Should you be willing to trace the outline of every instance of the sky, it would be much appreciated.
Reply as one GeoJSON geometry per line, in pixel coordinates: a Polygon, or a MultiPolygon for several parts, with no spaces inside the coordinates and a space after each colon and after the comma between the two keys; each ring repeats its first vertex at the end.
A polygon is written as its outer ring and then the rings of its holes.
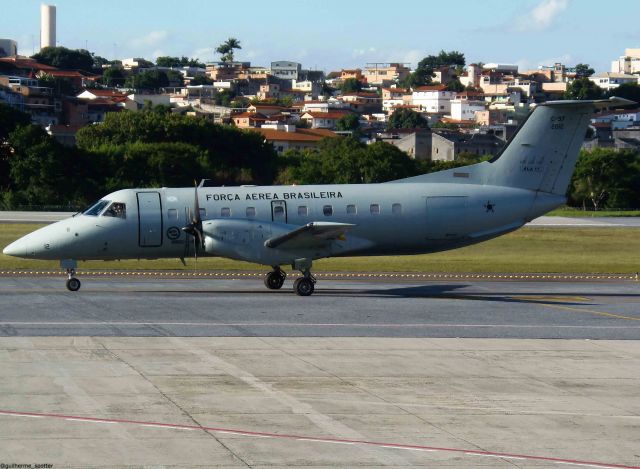
{"type": "MultiPolygon", "coordinates": [[[[193,0],[182,2],[158,0],[117,0],[94,2],[83,0],[56,0],[58,45],[70,48],[85,48],[108,59],[142,57],[152,60],[161,55],[194,57],[206,62],[220,59],[214,48],[230,37],[238,38],[243,48],[236,53],[236,60],[249,61],[256,66],[268,66],[272,60],[289,60],[302,63],[303,68],[328,71],[367,66],[369,62],[405,62],[415,66],[420,59],[443,50],[457,50],[464,53],[468,63],[477,62],[518,64],[521,70],[561,62],[569,66],[586,62],[599,71],[610,71],[610,62],[623,54],[625,48],[640,47],[640,0],[617,0],[611,4],[594,0],[459,0],[455,1],[405,0],[397,4],[393,2],[334,0],[298,0],[289,2],[193,0]]],[[[0,0],[0,38],[17,40],[20,55],[30,55],[39,48],[40,0],[0,0]]]]}

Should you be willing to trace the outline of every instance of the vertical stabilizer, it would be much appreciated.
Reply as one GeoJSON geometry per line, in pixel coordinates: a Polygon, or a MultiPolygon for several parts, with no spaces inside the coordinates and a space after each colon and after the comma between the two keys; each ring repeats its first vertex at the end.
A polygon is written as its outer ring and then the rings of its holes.
{"type": "Polygon", "coordinates": [[[521,188],[564,196],[573,173],[578,156],[591,116],[596,109],[630,104],[633,102],[617,98],[607,100],[587,101],[553,101],[538,106],[530,115],[499,156],[490,163],[492,168],[488,170],[486,183],[492,185],[521,188]]]}

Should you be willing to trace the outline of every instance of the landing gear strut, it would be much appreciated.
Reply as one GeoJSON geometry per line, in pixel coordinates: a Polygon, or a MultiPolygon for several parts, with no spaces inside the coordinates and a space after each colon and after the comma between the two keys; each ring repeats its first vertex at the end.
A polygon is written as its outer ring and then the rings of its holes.
{"type": "Polygon", "coordinates": [[[76,278],[76,274],[77,262],[71,259],[62,259],[60,263],[61,268],[65,269],[68,277],[66,284],[67,289],[74,292],[79,290],[81,286],[80,280],[76,278]]]}
{"type": "Polygon", "coordinates": [[[283,285],[286,278],[286,273],[281,270],[279,266],[275,266],[273,271],[267,273],[264,279],[265,286],[269,289],[275,290],[280,289],[283,285]]]}
{"type": "Polygon", "coordinates": [[[297,295],[302,296],[310,296],[314,292],[316,280],[314,276],[311,274],[311,270],[312,261],[309,259],[299,259],[293,262],[293,268],[302,272],[303,276],[296,279],[294,283],[294,290],[297,295]]]}

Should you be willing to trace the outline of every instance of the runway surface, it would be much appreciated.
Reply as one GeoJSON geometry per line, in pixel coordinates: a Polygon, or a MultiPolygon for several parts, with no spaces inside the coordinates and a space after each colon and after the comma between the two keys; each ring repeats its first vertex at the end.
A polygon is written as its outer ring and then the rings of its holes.
{"type": "Polygon", "coordinates": [[[441,281],[423,280],[320,280],[314,296],[303,298],[292,293],[290,279],[280,291],[268,291],[259,279],[209,279],[83,278],[82,290],[74,293],[65,290],[64,278],[34,277],[0,277],[0,336],[159,336],[280,337],[336,337],[495,338],[640,339],[640,283],[633,281],[475,281],[455,279],[441,281]]]}

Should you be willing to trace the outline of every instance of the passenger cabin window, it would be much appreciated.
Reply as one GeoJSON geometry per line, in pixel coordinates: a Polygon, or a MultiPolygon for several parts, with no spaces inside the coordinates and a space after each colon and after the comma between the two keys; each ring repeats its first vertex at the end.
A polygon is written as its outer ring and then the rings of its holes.
{"type": "Polygon", "coordinates": [[[167,210],[167,215],[168,219],[173,220],[177,220],[178,218],[178,210],[174,208],[171,208],[167,210]]]}
{"type": "Polygon", "coordinates": [[[323,214],[326,216],[332,216],[333,212],[333,208],[332,205],[324,205],[323,208],[323,214]]]}
{"type": "Polygon", "coordinates": [[[200,216],[201,219],[206,217],[207,214],[206,209],[207,208],[199,208],[200,216]]]}
{"type": "Polygon", "coordinates": [[[371,204],[370,207],[370,213],[373,215],[379,215],[380,213],[380,208],[379,204],[371,204]]]}
{"type": "Polygon", "coordinates": [[[350,204],[346,206],[346,211],[347,215],[355,215],[357,214],[357,210],[356,205],[352,204],[350,204]]]}
{"type": "Polygon", "coordinates": [[[246,217],[249,218],[255,218],[256,214],[256,210],[255,207],[247,207],[246,210],[246,217]]]}
{"type": "Polygon", "coordinates": [[[392,206],[392,214],[395,215],[400,215],[402,212],[402,205],[399,203],[394,203],[392,206]]]}
{"type": "Polygon", "coordinates": [[[308,210],[307,206],[298,206],[298,216],[307,216],[308,214],[308,210]]]}
{"type": "Polygon", "coordinates": [[[113,217],[117,218],[126,219],[126,204],[117,202],[113,202],[109,207],[102,215],[108,217],[113,217]]]}
{"type": "Polygon", "coordinates": [[[82,213],[85,215],[93,216],[97,216],[109,203],[110,201],[105,200],[101,200],[94,204],[82,213]]]}
{"type": "Polygon", "coordinates": [[[224,208],[221,208],[221,217],[229,217],[231,216],[231,212],[230,208],[226,207],[222,207],[224,208]]]}

